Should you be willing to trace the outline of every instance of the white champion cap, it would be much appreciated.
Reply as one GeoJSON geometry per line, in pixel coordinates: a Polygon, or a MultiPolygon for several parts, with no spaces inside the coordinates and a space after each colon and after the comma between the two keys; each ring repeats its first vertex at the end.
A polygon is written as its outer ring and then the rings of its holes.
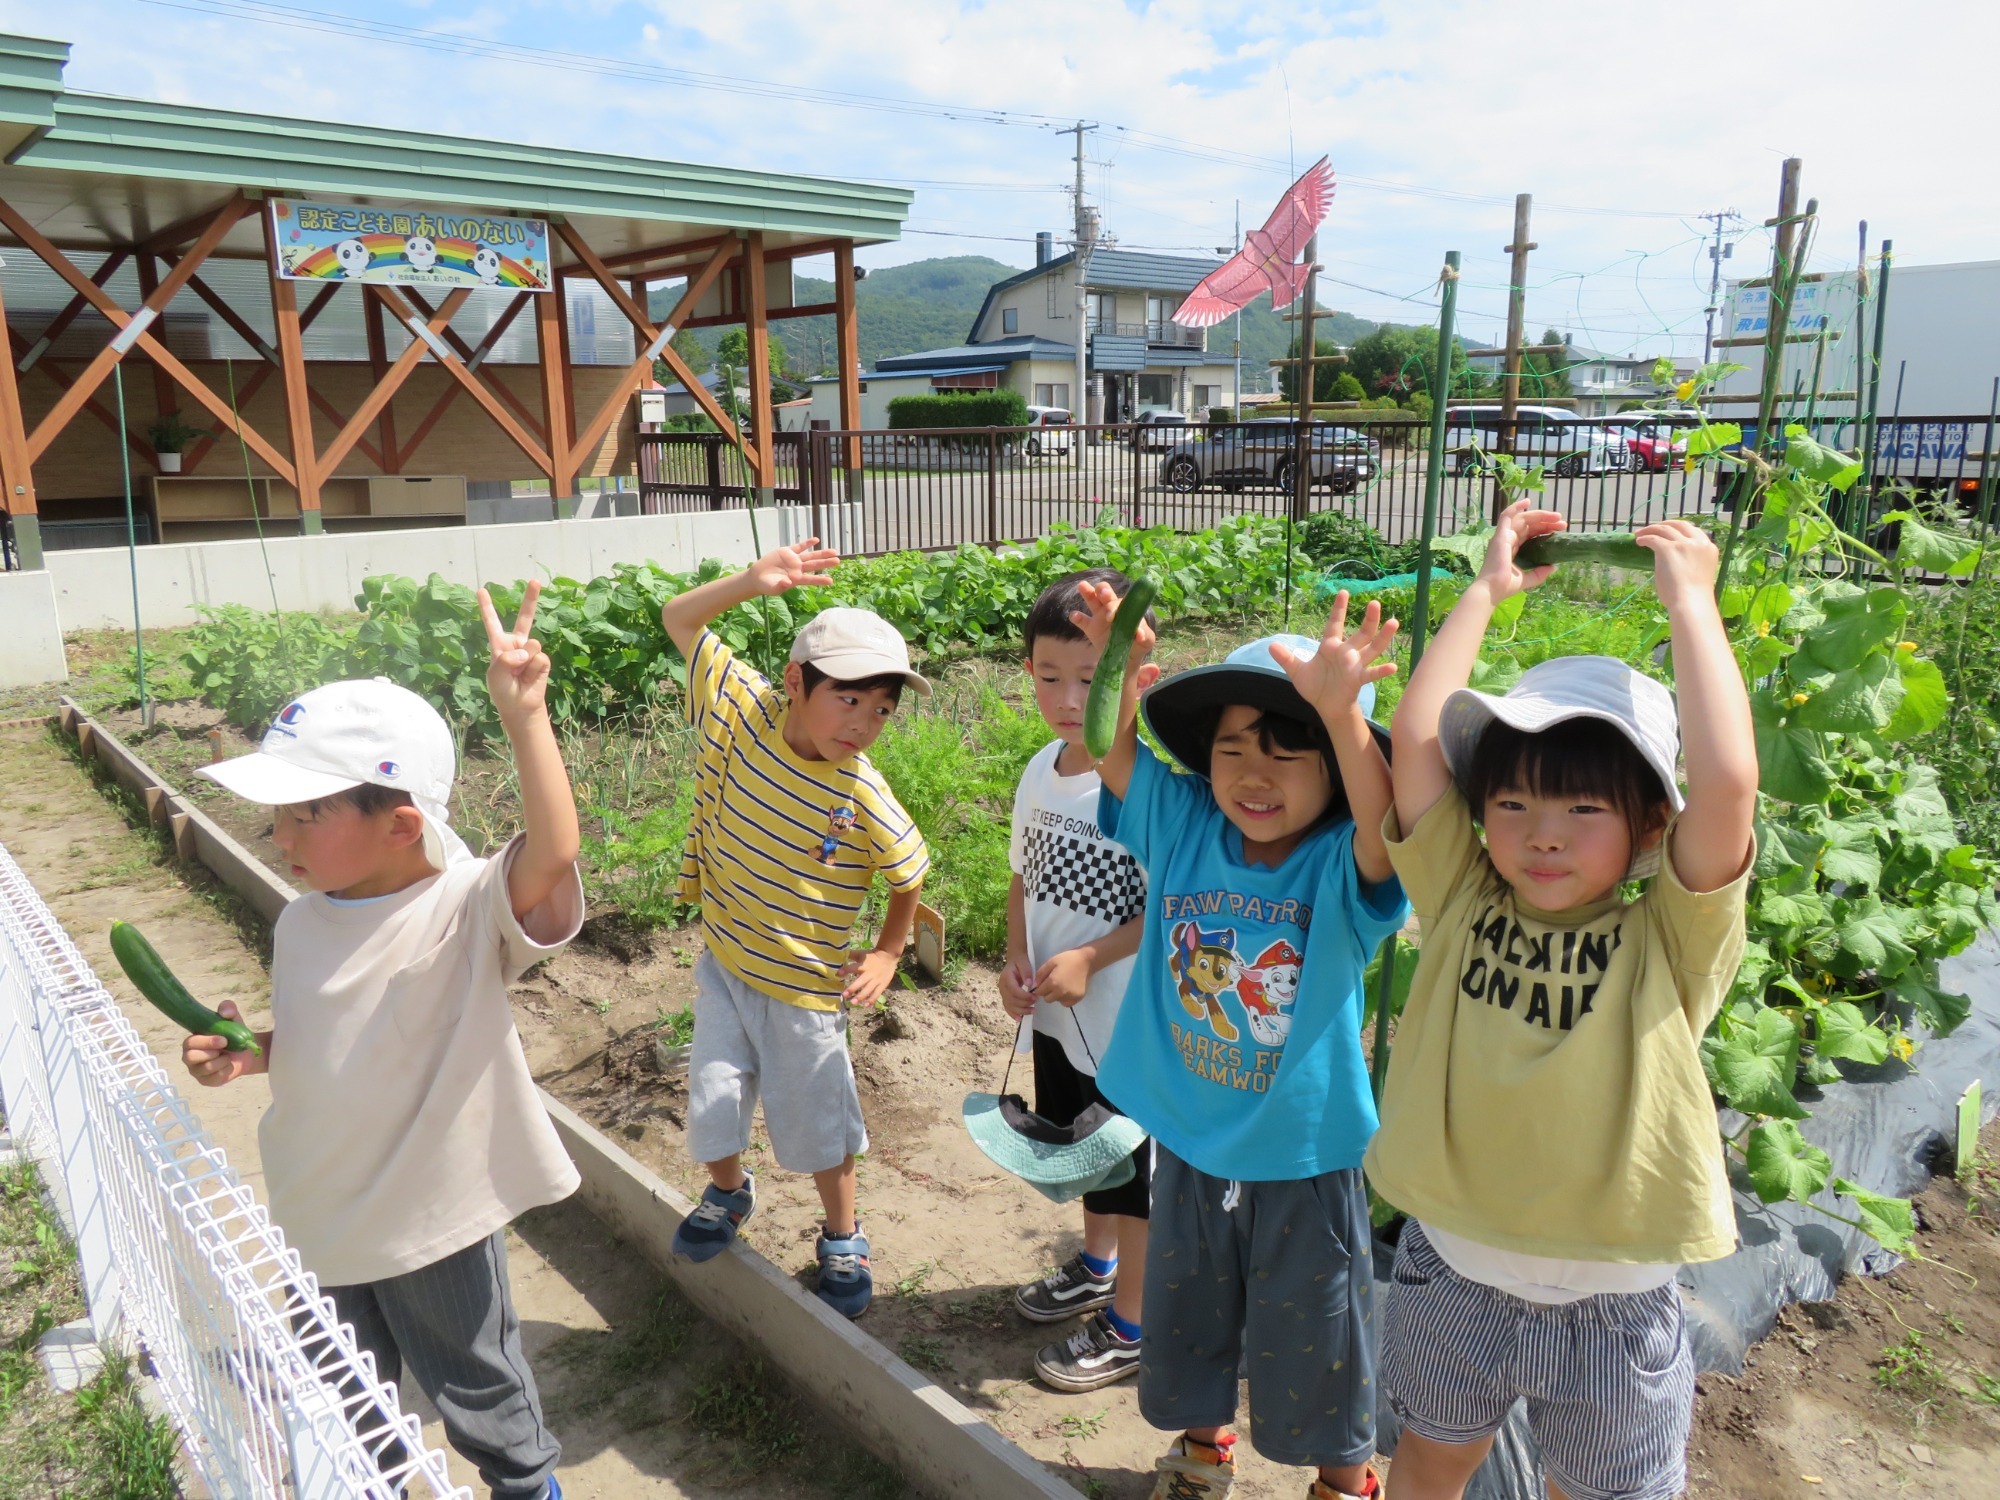
{"type": "MultiPolygon", "coordinates": [[[[1537,733],[1574,718],[1590,718],[1606,722],[1621,730],[1659,777],[1666,796],[1676,813],[1684,806],[1676,775],[1679,747],[1677,709],[1671,692],[1662,684],[1609,656],[1583,655],[1554,658],[1527,669],[1505,695],[1497,696],[1464,687],[1447,697],[1439,719],[1440,748],[1455,780],[1464,788],[1482,735],[1496,718],[1518,730],[1537,733]]],[[[1659,848],[1636,852],[1627,878],[1640,878],[1658,870],[1659,848]]]]}
{"type": "Polygon", "coordinates": [[[832,679],[849,682],[881,675],[900,675],[918,694],[928,696],[932,689],[928,680],[911,669],[906,642],[893,626],[872,611],[850,607],[830,607],[813,616],[794,638],[789,659],[796,663],[809,663],[832,679]]]}
{"type": "Polygon", "coordinates": [[[446,808],[455,776],[455,742],[448,724],[427,699],[382,677],[332,682],[293,699],[275,716],[256,752],[200,768],[199,772],[248,801],[273,806],[307,803],[366,783],[407,792],[424,820],[424,853],[435,869],[472,855],[448,824],[446,808]]]}

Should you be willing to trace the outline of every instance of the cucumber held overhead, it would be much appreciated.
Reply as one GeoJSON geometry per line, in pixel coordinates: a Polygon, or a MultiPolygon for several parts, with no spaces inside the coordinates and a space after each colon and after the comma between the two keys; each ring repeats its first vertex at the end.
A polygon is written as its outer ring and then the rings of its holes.
{"type": "Polygon", "coordinates": [[[1520,547],[1516,554],[1516,563],[1523,568],[1569,563],[1596,563],[1636,571],[1653,571],[1655,559],[1652,552],[1636,543],[1632,532],[1573,533],[1564,531],[1535,537],[1520,547]]]}
{"type": "Polygon", "coordinates": [[[252,1030],[238,1021],[226,1019],[199,1003],[178,980],[145,937],[136,928],[123,921],[113,921],[109,938],[114,955],[130,980],[157,1009],[192,1035],[222,1036],[230,1051],[248,1051],[262,1055],[252,1030]]]}
{"type": "Polygon", "coordinates": [[[1158,583],[1152,576],[1142,575],[1131,584],[1113,619],[1107,644],[1094,673],[1086,705],[1084,745],[1094,760],[1107,756],[1115,739],[1129,653],[1137,627],[1157,595],[1158,583]]]}

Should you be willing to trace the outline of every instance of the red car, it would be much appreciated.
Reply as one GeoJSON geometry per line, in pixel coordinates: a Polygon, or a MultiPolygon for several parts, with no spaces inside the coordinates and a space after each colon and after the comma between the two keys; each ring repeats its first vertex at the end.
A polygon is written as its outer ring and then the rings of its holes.
{"type": "Polygon", "coordinates": [[[1638,411],[1622,413],[1601,418],[1598,423],[1625,440],[1629,457],[1629,468],[1634,472],[1662,472],[1685,456],[1687,434],[1699,425],[1694,415],[1674,412],[1638,411]]]}

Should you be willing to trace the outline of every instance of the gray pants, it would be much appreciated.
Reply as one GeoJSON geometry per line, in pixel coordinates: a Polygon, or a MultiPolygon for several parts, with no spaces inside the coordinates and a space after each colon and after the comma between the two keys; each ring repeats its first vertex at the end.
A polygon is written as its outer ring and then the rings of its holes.
{"type": "MultiPolygon", "coordinates": [[[[504,1229],[427,1267],[378,1282],[322,1288],[332,1298],[341,1321],[351,1324],[358,1347],[372,1353],[379,1377],[400,1382],[405,1367],[437,1408],[452,1446],[475,1467],[498,1500],[542,1500],[561,1448],[545,1426],[535,1380],[521,1350],[519,1322],[510,1295],[504,1229]]],[[[405,1460],[400,1443],[377,1457],[384,1469],[405,1460]]]]}

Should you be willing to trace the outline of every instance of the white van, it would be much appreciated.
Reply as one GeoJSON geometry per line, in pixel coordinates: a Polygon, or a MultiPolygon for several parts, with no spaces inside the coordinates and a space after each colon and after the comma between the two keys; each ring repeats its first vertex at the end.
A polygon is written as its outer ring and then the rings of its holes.
{"type": "Polygon", "coordinates": [[[1509,451],[1523,465],[1543,465],[1556,475],[1567,477],[1588,473],[1618,472],[1630,463],[1625,439],[1560,407],[1519,405],[1511,431],[1501,423],[1501,406],[1452,406],[1447,413],[1446,447],[1458,474],[1469,475],[1489,467],[1491,454],[1509,451]]]}
{"type": "Polygon", "coordinates": [[[1033,405],[1027,407],[1030,425],[1024,448],[1027,455],[1033,457],[1067,455],[1071,449],[1073,415],[1068,409],[1033,405]]]}

